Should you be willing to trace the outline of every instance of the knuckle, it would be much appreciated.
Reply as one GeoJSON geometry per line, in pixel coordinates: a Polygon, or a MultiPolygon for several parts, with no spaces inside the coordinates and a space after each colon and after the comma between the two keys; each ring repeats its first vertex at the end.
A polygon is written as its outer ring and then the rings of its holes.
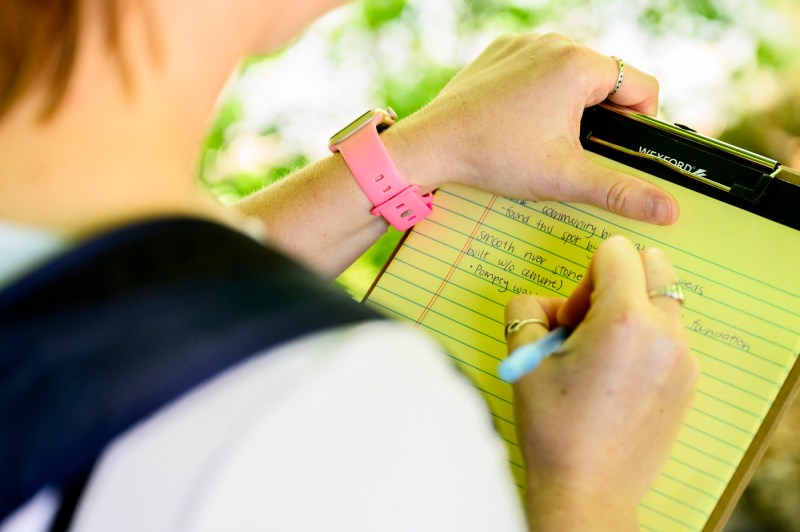
{"type": "Polygon", "coordinates": [[[631,340],[639,338],[646,334],[650,326],[644,313],[638,311],[634,305],[623,301],[618,301],[618,311],[612,324],[612,329],[616,338],[626,344],[631,340]]]}
{"type": "Polygon", "coordinates": [[[538,38],[534,45],[542,48],[550,53],[560,66],[571,66],[576,62],[576,58],[580,58],[582,54],[582,47],[566,35],[555,32],[551,32],[543,35],[538,38]]]}
{"type": "Polygon", "coordinates": [[[519,35],[513,33],[507,32],[496,37],[485,49],[482,54],[483,57],[497,58],[508,55],[516,50],[519,40],[519,35]]]}
{"type": "Polygon", "coordinates": [[[501,45],[505,45],[511,42],[517,38],[517,35],[509,32],[501,34],[493,40],[493,44],[501,45]]]}
{"type": "Polygon", "coordinates": [[[573,39],[567,35],[563,33],[557,32],[549,32],[541,35],[540,39],[544,41],[549,41],[561,43],[574,43],[573,39]]]}
{"type": "Polygon", "coordinates": [[[505,46],[514,51],[527,51],[532,48],[536,48],[542,44],[542,38],[541,34],[530,32],[516,34],[512,33],[505,34],[505,46]]]}
{"type": "Polygon", "coordinates": [[[609,211],[620,214],[625,213],[629,206],[632,195],[631,184],[629,181],[620,180],[622,181],[616,181],[608,190],[606,197],[606,207],[609,211]]]}

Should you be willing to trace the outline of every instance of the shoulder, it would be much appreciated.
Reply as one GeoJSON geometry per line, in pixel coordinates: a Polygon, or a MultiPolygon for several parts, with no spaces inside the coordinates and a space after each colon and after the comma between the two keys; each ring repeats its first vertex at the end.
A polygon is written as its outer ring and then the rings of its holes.
{"type": "Polygon", "coordinates": [[[105,455],[92,481],[76,524],[83,530],[177,530],[258,529],[325,530],[407,529],[424,514],[432,525],[450,525],[465,496],[492,503],[498,498],[517,516],[503,452],[494,434],[482,400],[435,343],[405,326],[390,322],[376,321],[334,329],[285,344],[244,363],[178,401],[119,440],[105,455]],[[392,523],[401,504],[408,517],[392,523]],[[499,484],[501,489],[484,500],[485,491],[499,484]],[[160,489],[151,489],[155,478],[160,489]]]}

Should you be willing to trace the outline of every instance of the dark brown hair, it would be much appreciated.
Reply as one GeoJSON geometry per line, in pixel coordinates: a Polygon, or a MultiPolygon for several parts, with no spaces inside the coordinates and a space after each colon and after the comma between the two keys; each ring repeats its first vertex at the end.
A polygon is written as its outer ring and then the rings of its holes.
{"type": "Polygon", "coordinates": [[[118,22],[119,0],[0,0],[0,118],[9,112],[10,108],[38,83],[44,83],[47,91],[41,117],[46,120],[56,111],[65,94],[76,62],[85,10],[89,2],[99,9],[105,27],[107,44],[114,50],[119,50],[118,22]]]}

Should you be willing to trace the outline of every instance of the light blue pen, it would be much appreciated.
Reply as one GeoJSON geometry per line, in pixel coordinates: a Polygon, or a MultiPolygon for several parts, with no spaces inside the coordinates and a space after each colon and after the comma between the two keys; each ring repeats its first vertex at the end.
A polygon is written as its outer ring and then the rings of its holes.
{"type": "Polygon", "coordinates": [[[500,364],[498,370],[500,378],[509,383],[514,383],[528,373],[534,370],[544,359],[560,349],[562,345],[573,329],[566,326],[559,326],[537,341],[523,345],[517,348],[504,360],[500,364]]]}

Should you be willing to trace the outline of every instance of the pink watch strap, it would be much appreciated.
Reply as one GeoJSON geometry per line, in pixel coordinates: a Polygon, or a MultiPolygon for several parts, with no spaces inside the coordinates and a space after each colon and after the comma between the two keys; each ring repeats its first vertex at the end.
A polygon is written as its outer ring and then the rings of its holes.
{"type": "Polygon", "coordinates": [[[381,121],[381,117],[376,115],[370,123],[335,146],[343,156],[351,172],[374,207],[371,211],[373,215],[382,215],[393,226],[400,231],[404,231],[429,215],[432,211],[432,196],[429,194],[421,195],[417,185],[409,185],[392,161],[377,131],[377,126],[381,121]]]}

